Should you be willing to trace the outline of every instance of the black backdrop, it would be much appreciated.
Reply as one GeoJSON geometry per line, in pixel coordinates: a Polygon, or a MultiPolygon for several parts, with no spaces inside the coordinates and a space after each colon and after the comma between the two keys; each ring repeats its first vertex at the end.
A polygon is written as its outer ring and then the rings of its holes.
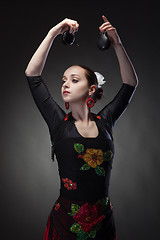
{"type": "Polygon", "coordinates": [[[51,50],[43,73],[43,77],[53,97],[64,110],[64,104],[60,96],[61,78],[64,70],[72,64],[84,64],[103,74],[107,81],[104,87],[105,97],[94,107],[93,112],[97,112],[114,97],[121,85],[121,81],[118,63],[114,50],[110,49],[104,52],[99,51],[96,46],[98,34],[98,27],[102,22],[101,15],[105,14],[109,20],[116,28],[137,72],[139,79],[139,85],[130,105],[115,127],[114,134],[115,148],[116,152],[112,171],[110,193],[113,206],[119,240],[144,240],[157,239],[159,235],[159,205],[160,201],[159,186],[160,179],[159,174],[160,169],[159,148],[159,91],[160,87],[158,62],[159,39],[158,16],[158,7],[151,2],[135,1],[45,1],[30,2],[22,1],[18,2],[0,1],[0,46],[1,50],[0,111],[1,130],[0,139],[1,148],[0,161],[0,179],[1,189],[0,206],[1,230],[0,234],[1,238],[7,240],[11,239],[36,240],[43,239],[46,222],[51,209],[59,194],[59,178],[57,168],[57,162],[52,163],[48,128],[35,105],[31,96],[24,74],[25,69],[32,55],[51,27],[66,17],[78,20],[80,27],[77,36],[80,47],[66,47],[61,42],[61,38],[57,37],[51,50]]]}

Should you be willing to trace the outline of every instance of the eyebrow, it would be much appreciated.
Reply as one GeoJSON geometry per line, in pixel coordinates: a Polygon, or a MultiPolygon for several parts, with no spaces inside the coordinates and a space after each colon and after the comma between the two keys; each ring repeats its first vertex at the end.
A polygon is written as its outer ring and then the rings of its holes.
{"type": "MultiPolygon", "coordinates": [[[[78,76],[79,78],[81,77],[77,74],[71,74],[72,78],[74,76],[78,76]]],[[[62,78],[63,80],[63,78],[67,79],[68,78],[64,75],[62,78]]]]}

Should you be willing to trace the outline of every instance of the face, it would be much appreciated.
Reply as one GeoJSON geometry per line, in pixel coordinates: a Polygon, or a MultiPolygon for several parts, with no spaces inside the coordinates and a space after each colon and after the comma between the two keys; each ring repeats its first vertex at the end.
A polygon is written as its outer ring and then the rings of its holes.
{"type": "Polygon", "coordinates": [[[62,97],[65,102],[76,103],[76,102],[85,101],[95,90],[96,85],[92,85],[90,88],[88,85],[88,81],[85,75],[85,69],[82,68],[78,66],[72,66],[65,71],[63,76],[62,79],[62,86],[61,91],[62,97]]]}

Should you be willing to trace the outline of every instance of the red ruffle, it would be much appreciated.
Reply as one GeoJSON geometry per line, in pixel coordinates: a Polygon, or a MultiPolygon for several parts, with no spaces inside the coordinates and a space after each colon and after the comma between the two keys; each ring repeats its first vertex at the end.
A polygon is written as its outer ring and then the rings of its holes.
{"type": "Polygon", "coordinates": [[[59,235],[56,229],[54,228],[53,232],[53,236],[52,240],[61,240],[59,235]]]}
{"type": "Polygon", "coordinates": [[[46,226],[43,240],[48,240],[49,229],[50,225],[50,215],[46,226]]]}
{"type": "Polygon", "coordinates": [[[61,240],[61,239],[55,227],[53,230],[52,237],[52,239],[49,238],[49,231],[51,220],[51,218],[50,220],[51,216],[49,216],[48,221],[46,226],[43,240],[61,240]]]}

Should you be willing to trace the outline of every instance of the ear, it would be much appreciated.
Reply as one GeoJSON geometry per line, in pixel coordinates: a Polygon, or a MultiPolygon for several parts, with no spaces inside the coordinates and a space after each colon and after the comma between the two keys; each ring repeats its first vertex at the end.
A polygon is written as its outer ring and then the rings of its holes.
{"type": "Polygon", "coordinates": [[[91,96],[96,90],[96,85],[91,85],[89,89],[89,95],[91,96]]]}

